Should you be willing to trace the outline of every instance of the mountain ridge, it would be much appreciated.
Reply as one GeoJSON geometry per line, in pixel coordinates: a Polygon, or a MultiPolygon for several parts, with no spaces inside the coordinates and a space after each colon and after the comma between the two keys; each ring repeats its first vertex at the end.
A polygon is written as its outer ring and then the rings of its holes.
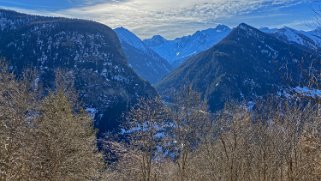
{"type": "Polygon", "coordinates": [[[123,49],[126,57],[130,66],[134,69],[134,71],[144,79],[148,81],[153,84],[160,80],[172,70],[172,68],[170,64],[156,53],[144,44],[142,40],[133,33],[126,29],[122,27],[114,29],[120,40],[123,49]]]}
{"type": "Polygon", "coordinates": [[[320,51],[321,49],[321,38],[320,34],[318,30],[308,31],[302,31],[298,30],[288,27],[284,27],[279,29],[275,28],[274,29],[264,28],[260,29],[264,32],[272,35],[281,40],[291,44],[295,44],[309,48],[315,51],[320,51]]]}
{"type": "Polygon", "coordinates": [[[211,111],[215,111],[221,109],[228,100],[235,100],[240,101],[244,100],[251,101],[271,93],[276,94],[277,92],[299,86],[307,82],[307,76],[311,62],[316,61],[314,65],[314,72],[320,71],[320,66],[316,60],[320,60],[320,56],[316,55],[312,50],[299,46],[289,44],[276,38],[272,35],[264,33],[244,23],[233,29],[231,33],[220,42],[211,48],[192,57],[163,79],[156,87],[162,96],[166,96],[171,88],[177,89],[186,85],[190,85],[196,90],[200,92],[203,99],[208,102],[211,111]]]}
{"type": "Polygon", "coordinates": [[[91,21],[75,19],[35,16],[31,16],[12,11],[0,10],[0,23],[2,28],[0,31],[0,56],[5,58],[14,72],[18,74],[29,68],[35,69],[38,73],[37,77],[45,89],[54,89],[54,77],[56,69],[62,69],[72,73],[75,78],[75,87],[79,95],[79,99],[84,103],[85,109],[90,110],[95,118],[94,124],[99,130],[99,136],[103,136],[106,131],[117,129],[119,125],[123,120],[122,115],[142,97],[152,97],[157,95],[156,91],[148,82],[144,81],[129,67],[117,36],[112,29],[105,25],[91,21]]]}
{"type": "Polygon", "coordinates": [[[176,67],[186,60],[189,57],[196,54],[206,50],[214,45],[220,41],[226,36],[230,33],[231,29],[224,25],[219,25],[215,28],[211,28],[204,30],[195,32],[194,34],[185,36],[172,40],[168,40],[159,35],[155,35],[150,39],[146,39],[143,41],[146,45],[157,53],[166,60],[173,66],[176,67]]]}

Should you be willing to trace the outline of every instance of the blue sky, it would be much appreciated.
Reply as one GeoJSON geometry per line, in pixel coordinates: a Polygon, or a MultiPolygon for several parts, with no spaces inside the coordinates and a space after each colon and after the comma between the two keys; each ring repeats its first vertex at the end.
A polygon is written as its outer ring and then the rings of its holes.
{"type": "Polygon", "coordinates": [[[170,39],[184,35],[190,34],[198,30],[214,27],[218,24],[225,24],[233,27],[243,22],[247,23],[258,28],[263,27],[279,28],[285,26],[303,30],[308,30],[316,27],[316,15],[314,12],[321,4],[317,4],[314,0],[0,0],[0,7],[27,13],[45,15],[73,17],[94,20],[105,24],[113,28],[121,26],[128,28],[142,38],[147,38],[153,35],[158,34],[170,39]]]}

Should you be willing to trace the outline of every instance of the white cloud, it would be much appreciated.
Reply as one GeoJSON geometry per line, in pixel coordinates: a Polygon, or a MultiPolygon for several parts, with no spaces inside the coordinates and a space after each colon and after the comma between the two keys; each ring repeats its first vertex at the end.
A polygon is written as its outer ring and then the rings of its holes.
{"type": "Polygon", "coordinates": [[[114,28],[119,26],[123,26],[133,31],[143,38],[156,34],[161,34],[171,38],[176,36],[190,33],[196,30],[214,25],[224,18],[232,17],[238,15],[243,15],[268,7],[279,8],[305,2],[307,0],[220,0],[136,0],[68,0],[72,2],[82,1],[83,6],[57,11],[50,14],[62,15],[70,17],[89,19],[103,23],[114,28]]]}
{"type": "Polygon", "coordinates": [[[85,7],[69,9],[61,11],[58,13],[76,17],[85,18],[95,20],[106,24],[112,27],[123,26],[135,31],[139,35],[142,37],[147,37],[155,34],[162,33],[171,37],[176,36],[176,34],[185,34],[195,30],[196,27],[193,28],[192,24],[195,24],[199,26],[205,26],[209,24],[215,24],[215,22],[224,17],[229,17],[241,14],[246,14],[265,7],[274,6],[274,8],[288,6],[304,1],[290,0],[184,0],[180,1],[166,0],[135,0],[119,1],[115,0],[108,2],[85,7]],[[185,30],[186,25],[189,25],[187,30],[185,30]],[[167,32],[163,32],[164,28],[166,28],[167,32]]]}

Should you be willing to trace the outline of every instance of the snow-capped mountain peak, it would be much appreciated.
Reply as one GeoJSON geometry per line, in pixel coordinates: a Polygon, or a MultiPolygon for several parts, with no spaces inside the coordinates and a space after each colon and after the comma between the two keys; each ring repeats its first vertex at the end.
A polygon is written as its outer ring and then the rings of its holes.
{"type": "Polygon", "coordinates": [[[293,29],[288,27],[283,27],[285,28],[280,29],[280,33],[282,33],[284,37],[285,36],[288,40],[288,41],[303,45],[304,43],[304,41],[302,37],[302,34],[296,30],[293,29]]]}
{"type": "Polygon", "coordinates": [[[170,63],[176,67],[189,57],[196,54],[206,50],[210,48],[216,44],[224,38],[230,33],[231,29],[227,26],[219,24],[217,27],[204,30],[198,31],[193,34],[177,38],[173,40],[168,40],[158,35],[153,37],[149,39],[144,40],[144,42],[149,48],[153,50],[170,63]]]}
{"type": "Polygon", "coordinates": [[[215,29],[217,32],[228,31],[231,29],[227,26],[222,24],[218,24],[220,25],[217,25],[215,29]]]}
{"type": "Polygon", "coordinates": [[[318,50],[321,49],[321,35],[320,31],[317,30],[305,32],[306,31],[299,31],[289,27],[284,27],[280,29],[276,29],[262,28],[261,31],[272,35],[283,41],[293,44],[295,44],[303,46],[314,50],[318,50]]]}

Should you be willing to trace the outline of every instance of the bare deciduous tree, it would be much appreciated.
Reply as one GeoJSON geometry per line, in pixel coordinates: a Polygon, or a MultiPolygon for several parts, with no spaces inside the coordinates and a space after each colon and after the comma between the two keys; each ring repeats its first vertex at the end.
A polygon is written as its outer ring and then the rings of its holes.
{"type": "Polygon", "coordinates": [[[51,94],[42,100],[38,100],[44,96],[36,96],[31,82],[34,80],[24,74],[19,80],[14,74],[7,72],[8,68],[5,64],[1,64],[0,73],[0,180],[101,180],[106,176],[105,173],[104,163],[101,155],[97,150],[95,133],[89,116],[82,110],[76,110],[61,90],[51,94]]]}
{"type": "Polygon", "coordinates": [[[207,107],[205,103],[201,101],[199,94],[193,90],[190,86],[188,86],[173,94],[174,101],[174,105],[172,107],[172,120],[173,124],[172,133],[169,137],[169,139],[172,139],[171,143],[173,147],[172,151],[177,154],[175,160],[178,170],[178,174],[177,172],[178,179],[182,181],[186,179],[186,173],[189,168],[189,161],[190,153],[194,150],[201,144],[204,137],[209,127],[209,115],[207,111],[207,107]]]}
{"type": "Polygon", "coordinates": [[[126,173],[122,178],[122,179],[130,177],[146,181],[155,180],[158,176],[156,169],[156,164],[154,164],[154,160],[157,156],[162,150],[164,131],[163,129],[165,124],[169,117],[169,111],[164,105],[160,98],[156,98],[152,99],[141,99],[135,108],[134,107],[127,117],[128,121],[125,127],[126,131],[130,137],[130,145],[126,147],[122,147],[123,151],[127,153],[121,157],[117,167],[123,170],[121,172],[126,173]],[[136,172],[135,176],[132,175],[136,172]]]}

